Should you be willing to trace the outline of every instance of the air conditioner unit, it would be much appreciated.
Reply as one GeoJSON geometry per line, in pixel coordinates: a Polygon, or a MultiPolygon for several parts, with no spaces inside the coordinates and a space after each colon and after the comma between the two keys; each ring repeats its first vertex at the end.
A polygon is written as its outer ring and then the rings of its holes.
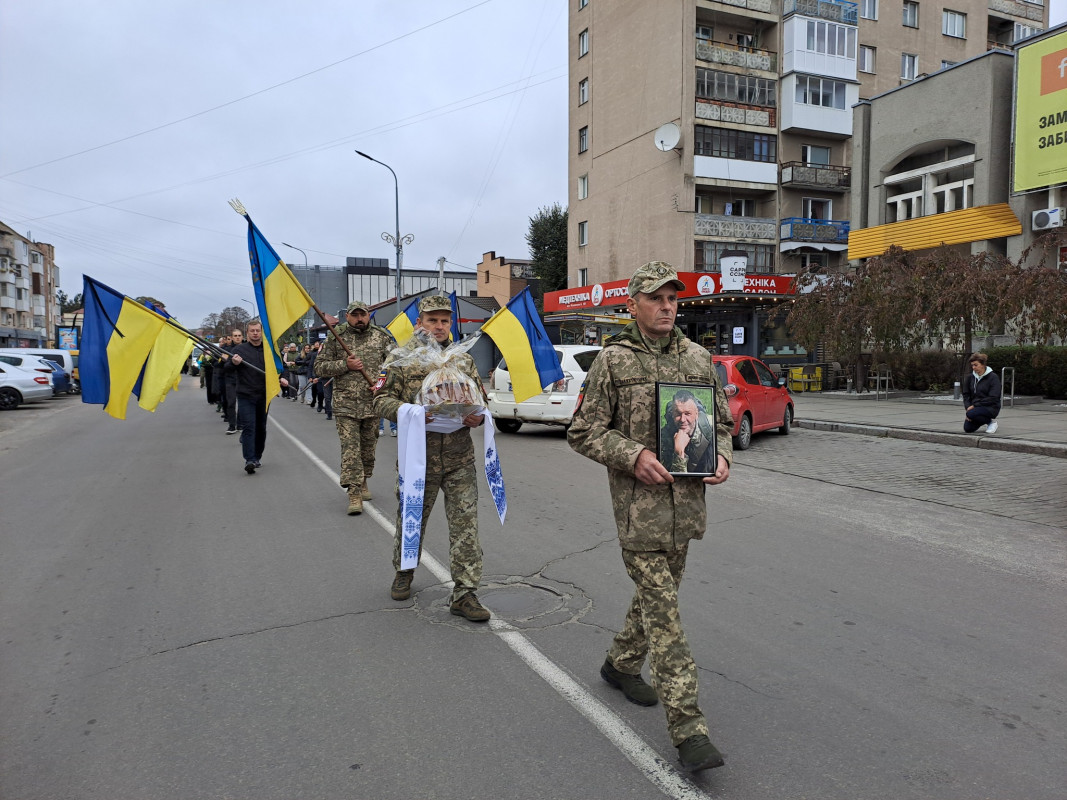
{"type": "Polygon", "coordinates": [[[1032,231],[1041,231],[1064,226],[1065,216],[1065,209],[1061,207],[1052,207],[1054,208],[1043,209],[1032,212],[1032,231]]]}

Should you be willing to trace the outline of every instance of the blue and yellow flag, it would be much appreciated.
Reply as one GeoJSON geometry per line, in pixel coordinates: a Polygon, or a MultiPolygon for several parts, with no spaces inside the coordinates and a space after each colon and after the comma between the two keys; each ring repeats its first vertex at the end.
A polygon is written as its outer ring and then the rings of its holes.
{"type": "Polygon", "coordinates": [[[148,356],[139,384],[135,391],[138,398],[138,406],[153,413],[169,391],[178,387],[181,379],[181,371],[194,346],[194,342],[183,332],[169,324],[165,324],[159,333],[148,356]]]}
{"type": "Polygon", "coordinates": [[[542,392],[543,388],[563,379],[564,375],[557,355],[537,314],[528,286],[509,301],[506,307],[501,309],[482,325],[481,330],[491,337],[505,359],[512,383],[515,402],[522,402],[542,392]]]}
{"type": "Polygon", "coordinates": [[[166,324],[163,318],[142,305],[85,275],[83,282],[84,311],[81,348],[79,354],[79,370],[83,403],[103,404],[105,412],[117,419],[125,419],[128,401],[162,329],[166,324]]]}
{"type": "Polygon", "coordinates": [[[450,335],[453,342],[459,342],[462,337],[460,323],[460,319],[457,295],[454,290],[449,296],[452,312],[452,318],[450,335]]]}
{"type": "Polygon", "coordinates": [[[403,345],[412,337],[418,314],[418,298],[411,301],[401,314],[397,315],[385,328],[392,334],[398,345],[403,345]]]}
{"type": "Polygon", "coordinates": [[[278,348],[278,339],[314,306],[314,301],[263,236],[244,209],[233,206],[248,222],[248,244],[255,298],[263,331],[263,339],[274,358],[265,358],[266,403],[267,407],[280,390],[278,378],[285,368],[278,348]]]}

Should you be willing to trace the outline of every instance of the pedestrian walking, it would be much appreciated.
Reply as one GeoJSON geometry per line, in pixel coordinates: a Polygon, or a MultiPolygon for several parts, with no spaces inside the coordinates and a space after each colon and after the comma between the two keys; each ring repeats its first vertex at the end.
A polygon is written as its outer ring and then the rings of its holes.
{"type": "MultiPolygon", "coordinates": [[[[487,621],[491,614],[479,601],[476,594],[482,576],[483,556],[478,536],[477,511],[477,480],[471,429],[484,423],[481,413],[471,413],[463,419],[463,427],[451,433],[425,431],[425,472],[419,552],[420,557],[429,517],[439,491],[443,492],[449,535],[449,557],[453,587],[450,599],[450,613],[477,622],[487,621]]],[[[413,404],[432,366],[417,362],[397,366],[387,362],[383,377],[379,378],[373,404],[375,415],[396,422],[401,404],[413,404]]],[[[449,297],[429,296],[420,301],[416,328],[427,331],[440,346],[448,342],[452,315],[449,297]]],[[[400,492],[398,483],[398,506],[393,553],[394,578],[389,593],[394,600],[406,600],[410,595],[415,570],[401,570],[402,521],[400,492]]],[[[480,379],[473,359],[465,352],[456,359],[462,371],[480,386],[480,379]]]]}
{"type": "Polygon", "coordinates": [[[607,344],[591,366],[567,439],[575,451],[605,465],[624,565],[636,589],[620,632],[615,636],[599,674],[637,705],[650,706],[661,700],[666,712],[669,735],[684,768],[693,771],[721,766],[724,759],[710,740],[706,719],[698,705],[697,670],[679,617],[678,592],[691,540],[703,538],[707,522],[705,488],[728,480],[732,455],[732,415],[707,351],[685,337],[675,325],[678,290],[685,288],[671,264],[653,261],[636,270],[629,283],[627,305],[634,320],[607,344]],[[673,476],[657,458],[658,413],[656,383],[712,385],[715,397],[717,462],[713,476],[702,477],[673,476]],[[647,656],[650,661],[651,687],[641,678],[641,670],[647,656]]]}
{"type": "MultiPolygon", "coordinates": [[[[242,453],[245,461],[245,471],[251,476],[261,465],[267,431],[266,385],[263,371],[267,357],[274,357],[269,351],[270,346],[263,338],[262,324],[257,317],[248,323],[246,331],[247,340],[235,348],[225,368],[235,371],[237,378],[237,408],[241,434],[242,453]],[[246,361],[248,366],[241,368],[246,361]]],[[[283,389],[288,385],[286,379],[282,378],[280,384],[283,389]]]]}
{"type": "MultiPolygon", "coordinates": [[[[228,426],[226,432],[228,436],[238,433],[237,422],[237,375],[235,371],[223,367],[223,383],[224,395],[223,400],[225,412],[225,416],[228,426]]],[[[243,332],[239,329],[234,329],[231,334],[230,339],[231,344],[225,349],[232,354],[237,347],[243,343],[243,332]]]]}
{"type": "Polygon", "coordinates": [[[347,511],[349,515],[361,515],[363,501],[372,498],[366,481],[374,472],[376,442],[376,416],[372,407],[372,389],[382,365],[395,342],[388,331],[370,323],[369,310],[362,301],[352,301],[347,308],[346,321],[335,328],[337,336],[329,338],[315,361],[316,374],[321,378],[333,378],[332,409],[326,413],[334,415],[341,446],[341,466],[340,483],[346,490],[349,499],[347,511]],[[348,350],[338,342],[339,337],[348,350]]]}

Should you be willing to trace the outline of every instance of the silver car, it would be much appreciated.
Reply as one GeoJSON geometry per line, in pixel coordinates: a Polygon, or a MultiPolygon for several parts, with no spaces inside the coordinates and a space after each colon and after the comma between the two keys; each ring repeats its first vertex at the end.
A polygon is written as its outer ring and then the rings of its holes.
{"type": "Polygon", "coordinates": [[[0,362],[0,410],[11,410],[15,409],[24,402],[34,400],[45,400],[51,398],[53,394],[51,375],[0,362]]]}
{"type": "Polygon", "coordinates": [[[506,433],[516,433],[524,422],[531,423],[570,426],[579,394],[589,368],[602,348],[594,345],[554,345],[565,378],[550,386],[549,390],[520,403],[515,402],[510,376],[505,361],[501,360],[496,369],[490,373],[487,391],[489,402],[488,407],[499,430],[506,433]]]}

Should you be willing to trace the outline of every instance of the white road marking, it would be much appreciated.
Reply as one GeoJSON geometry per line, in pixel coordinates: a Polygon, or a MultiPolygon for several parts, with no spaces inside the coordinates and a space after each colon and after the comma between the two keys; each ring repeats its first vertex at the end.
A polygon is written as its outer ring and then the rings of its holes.
{"type": "MultiPolygon", "coordinates": [[[[583,688],[562,668],[543,654],[526,636],[503,620],[494,617],[489,620],[489,627],[517,655],[575,709],[598,729],[644,776],[667,796],[676,800],[711,800],[709,795],[693,784],[649,745],[621,718],[583,688]]],[[[339,488],[340,475],[272,417],[268,418],[278,430],[339,488]]],[[[451,585],[450,571],[444,565],[424,550],[420,561],[442,584],[451,585]]],[[[395,523],[366,500],[363,511],[392,536],[395,523]]]]}

